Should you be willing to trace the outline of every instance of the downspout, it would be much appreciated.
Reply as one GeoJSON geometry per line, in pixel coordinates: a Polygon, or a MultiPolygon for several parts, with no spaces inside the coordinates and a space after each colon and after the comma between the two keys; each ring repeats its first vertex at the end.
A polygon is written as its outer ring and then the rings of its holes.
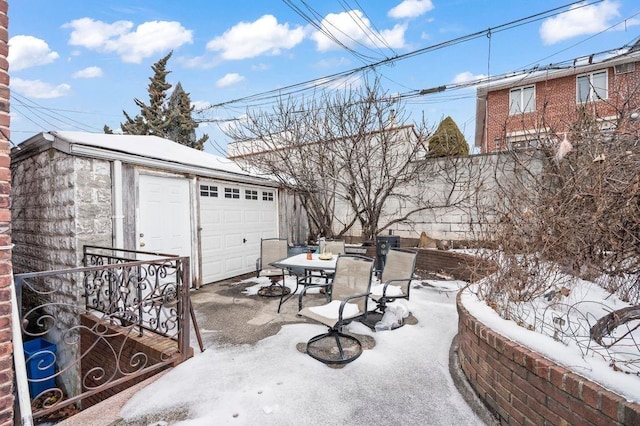
{"type": "Polygon", "coordinates": [[[12,316],[13,354],[17,394],[22,424],[24,426],[33,426],[32,409],[28,386],[28,382],[25,358],[24,357],[22,335],[20,316],[19,312],[14,279],[13,278],[13,272],[11,272],[11,282],[10,287],[12,316]]]}
{"type": "Polygon", "coordinates": [[[122,163],[119,159],[112,162],[112,199],[113,217],[112,215],[113,223],[113,246],[116,248],[124,248],[124,220],[122,196],[123,195],[122,180],[122,163]]]}

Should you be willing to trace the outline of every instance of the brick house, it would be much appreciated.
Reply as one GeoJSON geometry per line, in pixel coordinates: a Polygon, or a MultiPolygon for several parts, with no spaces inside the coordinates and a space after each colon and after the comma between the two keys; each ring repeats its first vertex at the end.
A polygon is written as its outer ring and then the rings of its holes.
{"type": "Polygon", "coordinates": [[[12,267],[11,252],[6,248],[11,247],[9,200],[10,196],[9,145],[10,135],[9,129],[10,117],[9,77],[7,57],[8,53],[8,1],[0,0],[0,133],[1,137],[0,146],[0,246],[4,249],[0,251],[0,425],[12,425],[14,416],[13,409],[14,405],[13,386],[13,350],[11,326],[11,271],[12,267]]]}
{"type": "Polygon", "coordinates": [[[640,111],[640,40],[630,50],[622,54],[596,62],[590,57],[582,61],[576,61],[573,66],[564,69],[542,71],[482,87],[477,90],[475,146],[483,153],[535,147],[539,141],[547,139],[562,139],[582,110],[595,116],[601,131],[628,126],[631,121],[638,124],[640,111]]]}

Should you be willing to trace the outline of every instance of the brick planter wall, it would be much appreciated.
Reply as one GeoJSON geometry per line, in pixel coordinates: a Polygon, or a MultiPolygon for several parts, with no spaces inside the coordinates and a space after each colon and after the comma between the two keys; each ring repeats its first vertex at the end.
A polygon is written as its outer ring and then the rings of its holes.
{"type": "Polygon", "coordinates": [[[627,402],[624,398],[522,346],[488,328],[465,309],[458,293],[457,304],[459,318],[458,337],[458,355],[463,372],[479,396],[494,413],[502,423],[511,424],[559,425],[563,424],[576,425],[640,425],[640,404],[627,402]]]}

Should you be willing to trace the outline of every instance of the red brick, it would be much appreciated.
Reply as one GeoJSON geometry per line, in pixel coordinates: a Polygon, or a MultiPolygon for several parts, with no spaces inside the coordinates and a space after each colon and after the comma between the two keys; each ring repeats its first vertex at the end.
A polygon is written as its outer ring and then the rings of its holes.
{"type": "Polygon", "coordinates": [[[621,405],[624,405],[625,400],[621,397],[610,392],[606,391],[601,394],[601,411],[610,418],[618,420],[618,415],[620,411],[621,405]]]}
{"type": "Polygon", "coordinates": [[[582,401],[589,406],[595,409],[600,409],[600,391],[602,388],[596,384],[587,380],[583,382],[580,393],[582,401]]]}

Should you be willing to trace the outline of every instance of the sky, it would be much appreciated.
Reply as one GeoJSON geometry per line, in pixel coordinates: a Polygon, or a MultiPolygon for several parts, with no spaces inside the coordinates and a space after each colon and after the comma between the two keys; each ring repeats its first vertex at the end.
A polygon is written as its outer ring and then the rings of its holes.
{"type": "Polygon", "coordinates": [[[169,84],[181,83],[195,107],[194,118],[202,122],[197,133],[211,136],[204,150],[224,155],[228,139],[223,130],[256,108],[270,111],[278,95],[307,95],[321,87],[330,90],[362,87],[366,78],[379,77],[385,93],[396,96],[412,122],[426,121],[434,127],[446,116],[451,116],[472,146],[475,126],[475,84],[485,78],[573,60],[593,54],[618,49],[640,38],[640,4],[635,0],[594,0],[578,3],[548,0],[404,0],[367,2],[355,0],[330,0],[316,1],[284,0],[231,2],[194,0],[188,2],[137,0],[67,0],[55,3],[49,0],[9,0],[9,55],[11,86],[11,137],[16,144],[39,132],[62,130],[102,132],[105,124],[117,130],[124,119],[123,110],[133,117],[141,111],[133,102],[136,98],[148,103],[147,87],[153,72],[150,66],[169,53],[173,52],[167,64],[169,84]],[[366,72],[350,73],[362,67],[366,72]]]}

